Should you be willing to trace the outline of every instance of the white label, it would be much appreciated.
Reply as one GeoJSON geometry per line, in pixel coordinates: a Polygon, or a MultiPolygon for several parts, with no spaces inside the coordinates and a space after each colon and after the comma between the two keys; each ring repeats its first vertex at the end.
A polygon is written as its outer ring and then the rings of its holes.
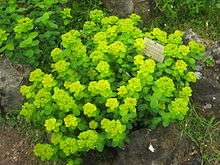
{"type": "Polygon", "coordinates": [[[148,38],[143,39],[145,40],[145,45],[144,54],[149,57],[159,62],[163,62],[164,58],[164,54],[163,56],[164,50],[164,46],[148,38]]]}

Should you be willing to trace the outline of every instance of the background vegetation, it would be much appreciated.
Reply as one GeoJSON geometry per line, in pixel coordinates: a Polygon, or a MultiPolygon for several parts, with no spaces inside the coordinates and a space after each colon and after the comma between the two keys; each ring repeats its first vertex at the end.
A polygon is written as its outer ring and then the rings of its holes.
{"type": "Polygon", "coordinates": [[[183,0],[185,1],[179,0],[156,0],[154,5],[154,9],[153,14],[151,21],[152,25],[150,26],[158,26],[168,31],[172,31],[175,29],[185,30],[191,28],[200,35],[204,37],[216,40],[220,38],[220,24],[219,20],[220,16],[220,2],[217,0],[183,0]]]}

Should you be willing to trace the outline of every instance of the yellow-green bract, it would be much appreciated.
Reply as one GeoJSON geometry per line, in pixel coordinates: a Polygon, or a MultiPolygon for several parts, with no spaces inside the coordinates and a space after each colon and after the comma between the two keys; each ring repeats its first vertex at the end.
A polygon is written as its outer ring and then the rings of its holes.
{"type": "MultiPolygon", "coordinates": [[[[93,150],[102,151],[105,146],[122,147],[127,135],[132,128],[133,123],[139,122],[139,125],[155,126],[161,123],[166,126],[177,120],[182,120],[188,111],[189,98],[192,91],[189,84],[196,81],[194,70],[197,61],[203,57],[204,49],[202,45],[192,41],[187,45],[183,45],[182,38],[184,33],[178,30],[169,35],[165,32],[157,28],[154,29],[150,32],[144,32],[137,27],[141,17],[133,14],[128,18],[120,19],[115,16],[105,17],[102,11],[95,10],[90,13],[91,20],[85,23],[83,29],[79,31],[73,29],[67,33],[62,35],[62,47],[54,49],[51,54],[54,61],[51,65],[52,69],[51,73],[44,73],[38,68],[30,74],[31,86],[21,86],[21,93],[26,97],[27,101],[23,106],[21,113],[27,120],[37,123],[45,127],[51,137],[51,144],[37,144],[35,150],[35,154],[43,160],[69,158],[78,158],[79,154],[86,151],[93,150]],[[165,47],[163,63],[159,63],[144,55],[143,51],[144,47],[144,37],[147,37],[160,43],[165,47]]],[[[81,161],[68,160],[68,164],[81,161]]]]}

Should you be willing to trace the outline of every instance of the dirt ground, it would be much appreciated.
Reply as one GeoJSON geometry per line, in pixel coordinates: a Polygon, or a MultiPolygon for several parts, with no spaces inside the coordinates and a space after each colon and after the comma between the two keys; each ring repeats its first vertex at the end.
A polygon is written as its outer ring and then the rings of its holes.
{"type": "Polygon", "coordinates": [[[0,126],[0,165],[42,165],[42,161],[41,163],[37,158],[33,156],[33,148],[34,146],[32,142],[31,144],[31,140],[28,136],[22,135],[22,133],[15,129],[9,126],[7,126],[3,125],[5,126],[0,126]]]}

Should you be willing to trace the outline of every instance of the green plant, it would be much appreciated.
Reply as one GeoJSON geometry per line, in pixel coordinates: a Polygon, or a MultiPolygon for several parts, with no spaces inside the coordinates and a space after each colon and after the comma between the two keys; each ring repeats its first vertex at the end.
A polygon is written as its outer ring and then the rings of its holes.
{"type": "Polygon", "coordinates": [[[201,111],[202,107],[200,106],[196,107],[195,105],[190,105],[190,109],[191,109],[190,113],[185,117],[185,119],[178,124],[180,130],[192,140],[197,146],[202,157],[202,164],[209,164],[207,165],[219,164],[220,160],[220,143],[219,139],[220,135],[220,122],[217,120],[213,118],[206,118],[201,114],[197,113],[199,112],[203,112],[201,111]]]}
{"type": "Polygon", "coordinates": [[[211,0],[213,1],[207,0],[187,0],[183,1],[179,0],[156,0],[156,5],[158,9],[164,13],[167,17],[176,18],[180,17],[181,18],[191,18],[199,16],[197,15],[209,14],[209,12],[213,10],[218,8],[218,0],[211,0]]]}
{"type": "Polygon", "coordinates": [[[50,137],[51,144],[38,144],[35,148],[35,154],[43,160],[65,159],[69,160],[68,164],[81,163],[77,158],[76,163],[71,159],[80,157],[80,153],[92,150],[102,151],[105,146],[122,147],[127,135],[135,122],[148,125],[155,126],[161,123],[166,126],[177,120],[182,120],[188,111],[189,98],[192,91],[189,84],[196,81],[196,76],[194,72],[196,61],[203,59],[204,46],[192,40],[187,46],[182,43],[183,32],[177,31],[169,35],[165,32],[157,28],[150,32],[144,32],[137,27],[141,17],[134,14],[124,20],[114,16],[105,17],[103,12],[99,10],[95,10],[90,13],[91,20],[86,22],[81,31],[72,30],[62,35],[61,48],[56,48],[52,50],[51,55],[53,60],[51,73],[45,73],[39,69],[34,70],[30,75],[29,79],[32,85],[21,87],[21,93],[28,100],[24,104],[20,113],[28,120],[40,126],[44,126],[50,137]],[[144,40],[145,36],[165,46],[164,47],[164,54],[165,58],[163,62],[157,62],[145,55],[143,51],[146,45],[144,40]]]}
{"type": "Polygon", "coordinates": [[[215,40],[219,40],[218,39],[220,35],[219,21],[215,18],[219,17],[219,4],[220,4],[218,0],[187,0],[183,1],[177,0],[156,0],[154,5],[154,9],[152,11],[152,17],[149,24],[152,28],[156,26],[161,28],[166,31],[171,32],[176,29],[180,29],[184,31],[191,28],[195,32],[203,37],[210,38],[215,40]]]}
{"type": "MultiPolygon", "coordinates": [[[[15,62],[24,64],[28,64],[34,67],[40,66],[47,69],[48,63],[52,62],[51,61],[50,54],[52,48],[57,47],[60,40],[59,36],[73,28],[78,26],[77,19],[81,18],[81,22],[86,19],[87,13],[81,16],[71,9],[76,9],[75,5],[81,6],[81,2],[77,1],[65,0],[52,0],[24,0],[22,1],[12,0],[7,1],[0,1],[0,53],[5,53],[9,58],[15,62]]],[[[89,9],[86,8],[86,7],[80,10],[82,13],[89,9]]]]}

